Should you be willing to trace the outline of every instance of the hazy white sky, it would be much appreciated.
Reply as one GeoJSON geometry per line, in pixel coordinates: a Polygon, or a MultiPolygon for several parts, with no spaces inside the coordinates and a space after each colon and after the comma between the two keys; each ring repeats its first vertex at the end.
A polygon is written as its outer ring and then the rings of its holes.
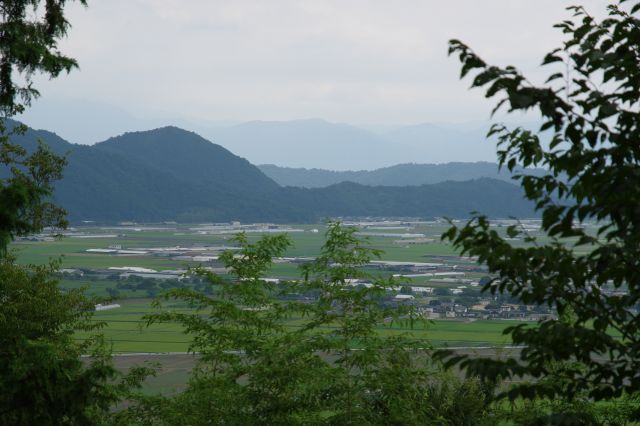
{"type": "MultiPolygon", "coordinates": [[[[538,65],[545,52],[558,45],[561,35],[551,25],[569,16],[563,8],[578,1],[548,0],[217,0],[90,0],[88,9],[72,4],[69,8],[69,19],[73,27],[61,48],[79,61],[81,69],[55,80],[37,82],[48,104],[66,100],[83,100],[117,106],[140,118],[181,117],[195,122],[222,120],[284,120],[313,117],[342,122],[378,124],[383,123],[454,122],[486,119],[494,102],[486,101],[480,92],[467,90],[469,82],[458,80],[458,60],[446,57],[447,39],[458,38],[468,43],[490,63],[516,65],[529,74],[542,78],[538,65]]],[[[579,0],[593,11],[603,11],[607,0],[579,0]]]]}

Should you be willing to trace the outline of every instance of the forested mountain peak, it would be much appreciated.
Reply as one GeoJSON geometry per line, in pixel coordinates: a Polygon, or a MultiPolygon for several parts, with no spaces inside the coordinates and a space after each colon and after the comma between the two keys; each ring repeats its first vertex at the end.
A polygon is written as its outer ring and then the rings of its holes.
{"type": "Polygon", "coordinates": [[[50,145],[53,151],[67,156],[68,162],[63,179],[55,184],[55,196],[58,203],[67,210],[72,221],[89,220],[112,222],[125,220],[144,221],[176,220],[182,222],[235,220],[257,222],[306,223],[342,216],[466,217],[472,210],[482,211],[493,217],[529,216],[534,212],[513,184],[491,179],[471,180],[464,182],[443,182],[427,186],[417,179],[413,186],[399,187],[380,181],[333,184],[327,187],[313,189],[282,187],[246,160],[194,133],[174,126],[123,134],[91,146],[71,144],[51,132],[30,129],[15,140],[25,147],[34,147],[38,138],[50,145]]]}
{"type": "Polygon", "coordinates": [[[122,155],[151,167],[165,171],[185,181],[195,184],[212,185],[218,187],[223,186],[233,190],[243,190],[252,189],[256,191],[266,191],[278,189],[278,185],[245,159],[237,156],[219,145],[213,143],[193,132],[173,126],[169,126],[156,129],[138,132],[129,132],[94,145],[95,149],[122,155]]]}

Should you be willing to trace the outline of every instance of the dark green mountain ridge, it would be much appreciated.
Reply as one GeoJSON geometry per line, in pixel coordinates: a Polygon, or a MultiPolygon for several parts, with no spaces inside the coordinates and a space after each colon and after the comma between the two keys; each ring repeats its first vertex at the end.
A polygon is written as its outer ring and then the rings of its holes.
{"type": "Polygon", "coordinates": [[[70,221],[92,220],[107,222],[130,220],[143,222],[174,220],[183,222],[235,220],[286,223],[313,222],[335,216],[406,216],[427,218],[436,216],[467,217],[474,209],[494,217],[532,217],[532,206],[522,198],[520,189],[516,185],[493,179],[478,179],[462,182],[443,182],[438,184],[402,187],[370,186],[345,182],[318,189],[282,187],[249,162],[191,132],[174,127],[166,127],[153,130],[127,133],[90,146],[71,144],[51,132],[30,129],[25,135],[13,139],[30,150],[35,146],[37,138],[41,138],[54,152],[67,155],[68,163],[63,179],[56,184],[55,201],[68,210],[70,221]]]}
{"type": "MultiPolygon", "coordinates": [[[[499,170],[498,164],[490,162],[452,162],[443,164],[425,164],[407,163],[371,170],[345,171],[337,171],[313,168],[313,169],[284,167],[271,164],[258,165],[261,171],[282,186],[293,186],[309,188],[318,188],[325,187],[342,182],[351,182],[373,186],[414,186],[452,181],[464,181],[483,178],[489,178],[512,182],[512,174],[505,170],[499,170]]],[[[541,169],[527,170],[527,174],[541,175],[545,171],[541,169]]],[[[522,171],[517,169],[517,173],[522,171]]]]}

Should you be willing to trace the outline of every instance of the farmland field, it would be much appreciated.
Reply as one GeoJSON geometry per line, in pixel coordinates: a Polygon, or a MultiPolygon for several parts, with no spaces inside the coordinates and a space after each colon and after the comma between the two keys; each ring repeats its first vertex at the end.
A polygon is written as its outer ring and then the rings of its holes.
{"type": "MultiPolygon", "coordinates": [[[[90,295],[104,298],[117,295],[120,308],[96,313],[95,319],[106,323],[104,333],[117,353],[187,352],[190,338],[176,324],[154,324],[147,327],[143,319],[144,315],[152,312],[150,295],[158,294],[124,285],[120,275],[122,271],[109,268],[142,268],[159,273],[166,271],[183,271],[191,267],[200,265],[220,269],[222,265],[213,260],[196,261],[197,257],[168,255],[161,251],[152,251],[161,248],[186,250],[199,247],[217,251],[235,246],[232,232],[210,232],[208,226],[171,224],[147,226],[136,225],[112,227],[85,226],[71,229],[66,236],[57,239],[45,238],[17,241],[12,246],[20,263],[43,264],[53,259],[61,259],[61,267],[71,271],[84,271],[72,277],[66,275],[60,278],[63,288],[85,287],[90,295]]],[[[382,261],[435,263],[452,270],[462,271],[466,282],[480,279],[485,273],[471,260],[459,257],[450,245],[441,241],[439,236],[449,227],[446,223],[422,222],[403,227],[369,227],[368,246],[383,250],[382,261]]],[[[501,331],[513,321],[457,318],[420,323],[412,330],[395,325],[378,329],[383,334],[409,333],[436,346],[504,346],[510,343],[501,331]]],[[[318,255],[324,240],[325,225],[283,225],[293,243],[286,253],[286,257],[312,257],[318,255]]],[[[404,279],[405,285],[426,286],[445,291],[455,288],[455,280],[439,280],[425,275],[404,279]]],[[[281,279],[295,279],[300,277],[299,264],[283,261],[274,264],[268,276],[281,279]]],[[[374,275],[389,275],[403,271],[402,267],[382,265],[369,271],[374,275]]],[[[263,232],[249,227],[246,232],[250,241],[256,241],[263,232]]],[[[426,306],[437,297],[420,295],[419,302],[426,306]]],[[[184,306],[173,305],[171,309],[188,309],[184,306]]],[[[277,228],[268,230],[270,234],[279,232],[277,228]]],[[[78,339],[84,339],[86,335],[78,334],[78,339]]],[[[476,288],[474,295],[481,295],[476,288]]],[[[496,228],[501,234],[504,228],[496,228]]]]}
{"type": "MultiPolygon", "coordinates": [[[[45,264],[55,259],[60,259],[62,271],[60,282],[62,288],[85,288],[88,295],[120,305],[113,309],[97,311],[92,320],[103,323],[101,332],[114,351],[114,363],[122,372],[142,363],[154,362],[157,375],[146,380],[143,391],[150,394],[157,393],[171,394],[183,389],[199,355],[188,353],[192,337],[184,333],[180,325],[172,323],[156,323],[148,325],[144,316],[158,311],[152,305],[153,297],[173,285],[181,285],[179,273],[195,266],[203,266],[225,275],[224,266],[215,260],[221,251],[236,246],[231,232],[220,233],[203,231],[205,225],[168,225],[103,227],[88,226],[71,229],[64,237],[54,239],[44,236],[16,241],[12,246],[19,262],[25,264],[45,264]],[[152,277],[173,273],[174,279],[166,281],[158,279],[149,284],[149,277],[139,277],[136,281],[125,277],[127,271],[150,271],[152,277]]],[[[420,265],[418,272],[429,272],[430,265],[441,265],[442,271],[457,271],[465,280],[445,279],[426,273],[399,280],[405,286],[429,287],[437,291],[439,295],[418,293],[415,300],[421,307],[429,307],[441,300],[454,300],[450,292],[462,283],[478,282],[486,273],[473,260],[460,257],[450,245],[441,241],[440,236],[449,226],[445,223],[418,223],[402,229],[379,227],[368,229],[367,246],[384,251],[380,260],[391,262],[366,269],[372,275],[412,274],[415,267],[393,264],[398,261],[420,265]]],[[[404,334],[423,341],[426,347],[452,347],[459,351],[491,356],[508,349],[511,341],[501,332],[515,322],[502,319],[449,318],[415,321],[412,327],[403,323],[384,324],[376,328],[379,334],[389,336],[404,334]]],[[[276,259],[267,277],[290,280],[300,279],[300,262],[290,259],[309,258],[319,255],[324,239],[325,225],[285,225],[292,243],[281,260],[276,259]]],[[[163,302],[163,309],[191,312],[184,303],[163,302]]],[[[249,229],[247,235],[250,242],[256,241],[263,233],[249,229]]],[[[300,327],[302,319],[291,318],[286,325],[291,328],[300,327]]],[[[464,289],[475,298],[480,297],[479,287],[464,289]]],[[[90,337],[85,333],[77,333],[76,338],[80,341],[90,337]]],[[[269,229],[269,234],[279,231],[269,229]]]]}
{"type": "MultiPolygon", "coordinates": [[[[112,343],[114,352],[119,353],[182,352],[188,352],[190,338],[183,331],[180,325],[167,323],[147,325],[143,316],[155,312],[150,299],[132,299],[118,302],[122,306],[116,309],[97,312],[93,319],[104,323],[105,327],[101,330],[108,342],[112,343]]],[[[510,344],[510,340],[502,334],[502,330],[512,322],[501,320],[489,320],[468,322],[455,320],[433,320],[429,321],[418,321],[413,328],[403,324],[395,324],[389,327],[378,327],[379,333],[386,335],[405,333],[438,347],[445,346],[502,346],[510,344]]],[[[187,312],[190,310],[184,304],[168,303],[164,307],[176,312],[187,312]]],[[[87,335],[79,332],[77,339],[85,339],[87,335]]],[[[298,324],[292,320],[289,326],[294,327],[298,324]]]]}
{"type": "MultiPolygon", "coordinates": [[[[94,320],[106,323],[101,332],[113,348],[115,365],[124,372],[136,365],[151,364],[156,370],[156,376],[146,380],[143,389],[144,393],[153,394],[158,393],[169,394],[177,392],[183,389],[198,358],[197,354],[188,354],[190,337],[184,333],[180,325],[167,323],[147,325],[143,318],[144,315],[154,312],[150,299],[130,299],[119,302],[120,308],[96,313],[94,320]]],[[[509,323],[501,320],[467,322],[452,320],[436,320],[416,323],[413,329],[401,324],[378,328],[378,332],[385,335],[406,333],[417,339],[425,339],[425,346],[431,345],[438,347],[448,346],[467,353],[481,353],[485,356],[497,355],[503,347],[509,348],[510,340],[502,335],[502,331],[509,323]]],[[[168,303],[166,308],[176,311],[189,312],[183,304],[168,303]]],[[[79,333],[76,338],[80,340],[86,338],[86,334],[79,333]]],[[[297,321],[293,320],[290,325],[295,328],[297,321]]]]}
{"type": "MultiPolygon", "coordinates": [[[[102,249],[114,245],[120,245],[130,248],[144,248],[160,246],[222,245],[232,245],[232,235],[206,235],[186,232],[189,228],[178,227],[160,231],[146,231],[139,228],[122,231],[116,235],[108,228],[77,228],[89,235],[63,237],[52,241],[18,241],[12,245],[18,255],[18,260],[22,263],[42,264],[53,258],[62,257],[62,267],[67,268],[96,268],[112,266],[127,266],[133,264],[137,266],[152,267],[160,270],[183,266],[183,262],[132,255],[122,256],[94,253],[87,253],[86,249],[102,249]]],[[[369,238],[371,246],[385,251],[381,259],[386,260],[411,261],[422,261],[429,256],[452,256],[457,255],[451,246],[439,241],[440,235],[447,226],[430,226],[411,230],[412,233],[421,232],[434,241],[422,244],[408,245],[401,244],[399,238],[377,236],[369,238]]],[[[296,229],[307,230],[312,226],[319,232],[292,232],[288,234],[292,241],[292,245],[284,256],[314,256],[318,254],[323,241],[325,225],[294,225],[296,229]]],[[[254,242],[261,235],[251,232],[249,239],[254,242]]]]}

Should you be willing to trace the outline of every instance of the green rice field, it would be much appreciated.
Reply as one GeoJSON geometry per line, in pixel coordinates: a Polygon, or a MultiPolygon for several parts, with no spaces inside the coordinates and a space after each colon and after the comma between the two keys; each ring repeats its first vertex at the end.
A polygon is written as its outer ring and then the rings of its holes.
{"type": "MultiPolygon", "coordinates": [[[[61,259],[62,268],[92,270],[106,270],[110,267],[143,267],[159,271],[192,267],[199,264],[165,256],[147,255],[117,255],[106,253],[89,253],[86,249],[104,249],[115,246],[127,249],[158,247],[181,247],[204,246],[229,247],[234,245],[232,234],[203,234],[196,231],[193,224],[150,227],[80,227],[73,229],[74,235],[47,241],[18,241],[11,245],[20,264],[44,264],[53,259],[61,259]]],[[[97,312],[94,319],[106,322],[104,333],[117,353],[150,352],[187,352],[190,339],[176,324],[157,324],[147,327],[142,317],[151,312],[150,299],[145,291],[120,290],[120,294],[127,299],[116,301],[123,306],[113,310],[97,312]]],[[[388,230],[390,234],[406,233],[421,234],[425,237],[418,241],[392,236],[386,237],[377,235],[368,238],[368,245],[373,248],[383,250],[382,260],[445,263],[449,265],[474,265],[469,259],[461,259],[450,244],[441,241],[440,236],[450,226],[445,223],[418,224],[409,230],[388,230]]],[[[410,333],[417,338],[424,339],[435,346],[503,346],[511,343],[501,332],[512,322],[501,320],[479,320],[471,322],[460,319],[451,319],[419,324],[414,330],[398,327],[381,327],[379,333],[410,333]]],[[[318,255],[324,240],[325,225],[290,225],[305,232],[289,232],[292,244],[284,256],[293,257],[310,257],[318,255]]],[[[86,287],[88,294],[105,298],[118,282],[100,278],[74,279],[62,278],[61,283],[63,288],[86,287]]],[[[268,276],[287,279],[300,278],[299,266],[291,263],[275,263],[268,276]]],[[[429,278],[418,277],[405,280],[412,285],[439,287],[448,287],[446,283],[431,282],[429,278]]],[[[464,277],[478,280],[483,276],[482,272],[466,272],[464,277]]],[[[394,273],[383,268],[371,270],[375,274],[389,274],[394,273]]],[[[248,233],[249,240],[254,241],[261,237],[259,233],[248,233]]],[[[375,233],[388,232],[376,228],[375,233]]],[[[77,338],[82,339],[87,335],[79,334],[77,338]]],[[[173,309],[187,309],[176,305],[173,309]]],[[[501,234],[505,228],[496,228],[501,234]]],[[[214,263],[207,266],[221,267],[214,263]]]]}
{"type": "MultiPolygon", "coordinates": [[[[105,327],[101,331],[116,353],[184,352],[189,350],[190,337],[184,333],[180,325],[169,323],[147,325],[143,316],[157,311],[151,307],[151,299],[132,299],[118,302],[122,307],[110,310],[97,312],[93,319],[105,323],[105,327]]],[[[379,333],[386,335],[405,333],[415,338],[425,340],[425,345],[430,344],[437,347],[448,346],[458,347],[501,346],[510,345],[510,340],[502,334],[502,330],[513,322],[500,320],[467,322],[456,320],[436,320],[432,321],[417,321],[413,328],[400,324],[378,328],[379,333]]],[[[190,310],[183,304],[169,303],[164,306],[172,311],[187,312],[190,310]]],[[[88,334],[78,333],[77,339],[85,339],[88,334]]],[[[297,326],[295,320],[289,324],[293,327],[297,326]]]]}
{"type": "MultiPolygon", "coordinates": [[[[115,246],[125,249],[160,247],[182,247],[205,246],[228,247],[235,245],[230,234],[201,234],[192,230],[193,225],[177,225],[154,229],[82,227],[73,230],[77,235],[44,241],[18,241],[11,245],[18,262],[24,264],[45,264],[54,259],[60,259],[62,268],[90,271],[104,271],[111,267],[142,267],[159,271],[189,268],[200,264],[176,259],[169,256],[139,255],[119,255],[87,252],[88,249],[104,249],[115,246]]],[[[198,357],[187,353],[192,337],[184,333],[181,325],[172,323],[159,323],[147,325],[144,316],[157,311],[151,306],[152,300],[144,290],[135,290],[121,288],[117,289],[121,299],[113,301],[121,307],[95,313],[94,320],[104,324],[101,332],[114,351],[116,366],[123,371],[135,365],[151,362],[158,365],[156,377],[145,380],[143,392],[171,394],[183,389],[198,357]]],[[[415,322],[413,328],[402,323],[380,326],[377,331],[382,335],[391,336],[403,333],[425,341],[425,347],[453,347],[468,353],[496,354],[512,344],[508,337],[503,335],[503,330],[514,322],[503,320],[482,320],[445,319],[415,322]]],[[[423,240],[410,242],[398,237],[373,236],[368,238],[368,246],[384,251],[381,260],[413,262],[428,262],[467,266],[474,262],[459,257],[452,246],[440,240],[440,235],[448,228],[447,224],[418,225],[412,230],[389,232],[394,233],[419,233],[425,235],[423,240]]],[[[284,256],[291,257],[312,257],[319,254],[324,240],[325,225],[291,225],[305,231],[289,233],[292,244],[284,256]]],[[[103,275],[60,276],[61,288],[86,288],[87,294],[101,298],[109,298],[119,281],[103,275]]],[[[275,263],[267,276],[285,279],[295,279],[300,277],[299,265],[292,263],[275,263]]],[[[432,282],[430,278],[417,277],[403,280],[410,285],[448,288],[452,284],[432,282]]],[[[164,309],[187,312],[189,308],[181,303],[164,302],[164,309]]],[[[391,275],[394,271],[383,268],[368,270],[373,274],[391,275]]],[[[477,280],[484,275],[479,272],[467,271],[464,277],[477,280]]],[[[300,327],[301,320],[292,319],[286,324],[290,327],[300,327]]],[[[248,233],[249,241],[256,241],[261,235],[257,233],[248,233]]],[[[87,339],[89,334],[80,332],[75,336],[79,340],[87,339]]],[[[222,266],[214,262],[205,265],[216,267],[222,266]]],[[[422,303],[428,303],[430,297],[424,297],[422,303]]]]}

